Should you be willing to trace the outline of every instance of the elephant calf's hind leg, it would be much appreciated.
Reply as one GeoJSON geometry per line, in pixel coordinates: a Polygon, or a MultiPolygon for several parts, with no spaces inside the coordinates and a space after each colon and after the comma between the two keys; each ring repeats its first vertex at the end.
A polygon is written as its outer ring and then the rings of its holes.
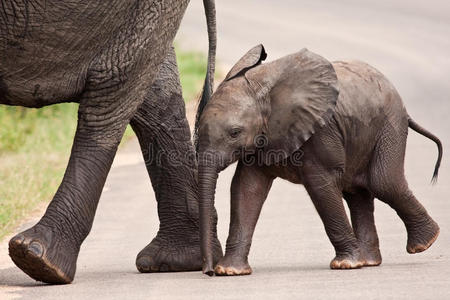
{"type": "Polygon", "coordinates": [[[430,217],[426,210],[409,189],[408,184],[404,175],[404,161],[406,141],[407,124],[405,120],[405,128],[400,135],[393,127],[386,127],[377,145],[371,167],[371,180],[370,185],[375,197],[391,206],[397,213],[405,224],[408,236],[407,245],[407,252],[412,254],[424,251],[432,245],[439,235],[439,227],[435,221],[430,217]]]}
{"type": "Polygon", "coordinates": [[[436,222],[430,217],[425,209],[418,201],[408,188],[406,182],[398,187],[376,194],[378,198],[389,205],[394,208],[404,223],[406,228],[408,237],[406,251],[411,254],[422,252],[426,250],[434,243],[438,236],[440,229],[436,222]]]}
{"type": "Polygon", "coordinates": [[[381,264],[382,260],[381,254],[379,248],[379,242],[374,219],[374,198],[372,194],[365,190],[360,190],[355,193],[350,194],[348,193],[344,193],[344,198],[346,201],[350,210],[353,229],[360,246],[362,256],[364,260],[364,266],[377,266],[381,264]]]}

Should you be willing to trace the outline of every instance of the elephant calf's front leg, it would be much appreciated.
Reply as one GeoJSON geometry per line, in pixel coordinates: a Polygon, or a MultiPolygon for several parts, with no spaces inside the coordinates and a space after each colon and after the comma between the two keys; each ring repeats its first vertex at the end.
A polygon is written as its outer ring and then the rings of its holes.
{"type": "Polygon", "coordinates": [[[239,162],[232,182],[231,191],[231,219],[230,223],[229,236],[227,240],[226,253],[216,266],[214,271],[218,275],[247,275],[252,273],[252,269],[248,263],[248,256],[254,231],[261,209],[270,189],[274,178],[264,173],[261,168],[254,166],[246,166],[241,162],[239,162]]]}

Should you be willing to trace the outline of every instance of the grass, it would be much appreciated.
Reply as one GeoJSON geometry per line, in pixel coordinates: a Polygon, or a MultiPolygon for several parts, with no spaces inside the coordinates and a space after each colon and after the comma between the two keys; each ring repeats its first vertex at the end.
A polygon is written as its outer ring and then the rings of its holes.
{"type": "Polygon", "coordinates": [[[56,188],[61,180],[68,159],[76,125],[77,104],[63,104],[38,110],[3,106],[0,107],[0,238],[10,230],[17,222],[21,218],[43,201],[48,201],[56,190],[56,188]]]}
{"type": "MultiPolygon", "coordinates": [[[[39,205],[50,201],[62,179],[70,154],[70,150],[75,132],[78,104],[60,104],[40,109],[30,109],[0,105],[0,240],[16,226],[22,218],[26,216],[39,205]]],[[[201,90],[206,70],[206,57],[199,53],[177,51],[177,56],[184,96],[187,101],[195,98],[201,90]]],[[[128,127],[123,141],[127,140],[135,134],[128,127]]]]}
{"type": "Polygon", "coordinates": [[[181,84],[183,88],[183,94],[185,101],[190,101],[194,99],[198,98],[202,89],[206,72],[206,57],[202,53],[194,52],[183,52],[177,51],[177,60],[179,68],[181,80],[181,84]]]}

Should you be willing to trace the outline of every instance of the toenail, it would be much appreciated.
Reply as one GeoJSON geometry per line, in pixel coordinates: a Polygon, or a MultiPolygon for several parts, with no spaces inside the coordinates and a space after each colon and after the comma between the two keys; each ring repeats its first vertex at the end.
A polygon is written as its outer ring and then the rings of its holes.
{"type": "Polygon", "coordinates": [[[168,272],[169,270],[169,266],[166,264],[162,264],[160,267],[160,271],[163,272],[168,272]]]}
{"type": "Polygon", "coordinates": [[[44,250],[42,245],[38,242],[35,241],[31,243],[28,248],[28,252],[34,256],[38,257],[42,257],[43,253],[44,250]]]}
{"type": "Polygon", "coordinates": [[[160,271],[158,266],[152,265],[154,266],[150,266],[151,271],[156,272],[160,271]]]}
{"type": "Polygon", "coordinates": [[[22,244],[24,242],[25,238],[23,235],[18,235],[11,239],[11,243],[14,243],[18,245],[22,244]]]}
{"type": "Polygon", "coordinates": [[[150,269],[150,257],[146,256],[145,256],[138,258],[138,259],[136,263],[137,266],[140,271],[149,271],[150,269]]]}

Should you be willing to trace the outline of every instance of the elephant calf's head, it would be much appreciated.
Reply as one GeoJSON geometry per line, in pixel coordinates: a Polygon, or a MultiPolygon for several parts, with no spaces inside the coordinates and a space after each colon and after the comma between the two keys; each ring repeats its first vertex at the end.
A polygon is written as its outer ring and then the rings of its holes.
{"type": "Polygon", "coordinates": [[[201,115],[198,130],[198,147],[200,156],[204,154],[210,163],[213,156],[219,169],[227,166],[246,153],[251,153],[256,148],[263,148],[264,161],[268,164],[274,163],[289,156],[301,146],[315,131],[319,127],[323,126],[332,114],[338,97],[337,78],[332,64],[323,58],[305,49],[267,64],[260,64],[266,57],[264,47],[260,45],[250,50],[231,70],[212,97],[210,101],[201,115]],[[270,151],[277,152],[277,156],[270,155],[270,151]]]}

